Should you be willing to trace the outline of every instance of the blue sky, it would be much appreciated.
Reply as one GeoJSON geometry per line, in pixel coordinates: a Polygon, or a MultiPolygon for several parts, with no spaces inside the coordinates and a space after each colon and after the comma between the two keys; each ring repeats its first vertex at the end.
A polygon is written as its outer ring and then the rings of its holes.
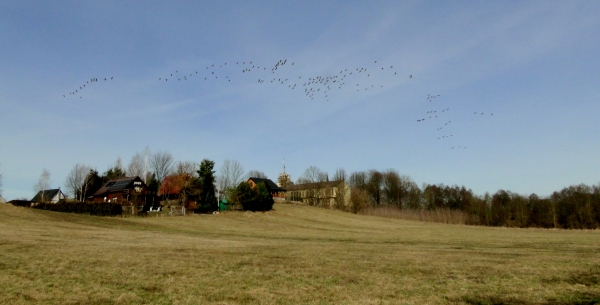
{"type": "Polygon", "coordinates": [[[136,2],[112,1],[4,1],[0,2],[0,170],[3,174],[4,198],[33,197],[33,187],[45,167],[51,172],[51,187],[64,187],[65,176],[76,163],[84,163],[105,172],[120,157],[126,165],[134,154],[149,146],[152,151],[170,151],[177,160],[199,162],[205,158],[215,160],[217,170],[224,159],[236,159],[248,170],[259,169],[275,180],[285,157],[288,172],[295,181],[309,165],[331,173],[340,167],[350,171],[393,168],[417,182],[465,185],[479,194],[505,189],[524,194],[536,193],[543,196],[570,185],[600,183],[600,85],[600,1],[499,1],[495,2],[363,1],[218,1],[136,2]],[[328,84],[309,83],[316,78],[328,84]],[[270,71],[282,59],[285,63],[270,71]]]}

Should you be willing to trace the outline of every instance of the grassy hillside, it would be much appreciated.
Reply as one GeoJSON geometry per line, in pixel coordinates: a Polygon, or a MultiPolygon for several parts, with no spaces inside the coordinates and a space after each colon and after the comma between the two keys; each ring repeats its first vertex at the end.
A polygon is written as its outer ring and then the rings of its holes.
{"type": "Polygon", "coordinates": [[[276,204],[272,213],[230,213],[181,217],[109,218],[60,213],[0,205],[0,303],[7,304],[298,304],[600,304],[600,232],[494,228],[424,223],[364,216],[304,206],[276,204]]]}

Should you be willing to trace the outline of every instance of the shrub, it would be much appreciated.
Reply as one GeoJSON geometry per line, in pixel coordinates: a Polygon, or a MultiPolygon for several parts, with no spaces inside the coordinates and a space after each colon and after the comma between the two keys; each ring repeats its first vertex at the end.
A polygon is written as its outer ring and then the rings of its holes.
{"type": "Polygon", "coordinates": [[[268,211],[272,209],[274,201],[271,195],[263,182],[257,184],[255,188],[253,188],[246,182],[241,182],[236,188],[234,192],[234,203],[242,206],[243,210],[250,211],[268,211]]]}
{"type": "Polygon", "coordinates": [[[123,214],[122,206],[119,204],[110,203],[106,202],[96,203],[70,202],[62,202],[54,204],[48,203],[42,203],[38,204],[33,208],[52,211],[58,212],[71,213],[86,214],[100,216],[115,216],[123,214]]]}

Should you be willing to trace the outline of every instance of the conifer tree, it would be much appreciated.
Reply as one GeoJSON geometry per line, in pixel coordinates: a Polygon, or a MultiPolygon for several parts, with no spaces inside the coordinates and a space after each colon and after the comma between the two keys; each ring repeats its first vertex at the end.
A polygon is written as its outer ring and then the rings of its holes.
{"type": "Polygon", "coordinates": [[[218,207],[217,199],[215,195],[215,176],[214,178],[215,171],[213,170],[214,166],[214,161],[204,159],[201,163],[198,171],[198,179],[202,190],[200,196],[197,207],[197,212],[203,212],[216,211],[218,207]]]}

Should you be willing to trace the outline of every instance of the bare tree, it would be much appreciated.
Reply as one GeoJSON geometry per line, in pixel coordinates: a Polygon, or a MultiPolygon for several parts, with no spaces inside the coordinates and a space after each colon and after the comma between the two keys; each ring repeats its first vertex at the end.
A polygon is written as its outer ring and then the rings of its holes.
{"type": "Polygon", "coordinates": [[[147,145],[146,148],[144,150],[144,171],[143,175],[144,183],[147,184],[148,184],[149,172],[148,174],[150,155],[150,149],[147,145]]]}
{"type": "Polygon", "coordinates": [[[368,183],[367,181],[366,189],[371,196],[373,204],[377,206],[381,203],[381,188],[383,181],[383,174],[376,170],[370,170],[368,176],[368,183]]]}
{"type": "Polygon", "coordinates": [[[383,174],[383,194],[387,202],[387,204],[394,205],[401,208],[402,204],[403,190],[401,186],[401,180],[400,176],[396,170],[392,169],[388,169],[383,174]]]}
{"type": "Polygon", "coordinates": [[[351,188],[365,188],[367,183],[367,173],[363,171],[359,171],[361,172],[352,172],[350,175],[349,180],[349,184],[351,188]]]}
{"type": "Polygon", "coordinates": [[[400,183],[402,192],[402,196],[401,201],[402,201],[402,205],[408,208],[415,209],[420,208],[421,206],[422,191],[414,181],[407,175],[400,176],[400,183]]]}
{"type": "Polygon", "coordinates": [[[122,163],[122,161],[120,157],[119,156],[115,163],[114,169],[116,169],[120,170],[123,174],[125,176],[127,176],[127,172],[122,163]]]}
{"type": "Polygon", "coordinates": [[[195,162],[189,161],[179,161],[175,167],[175,173],[179,175],[187,174],[190,177],[196,177],[197,175],[198,166],[195,162]]]}
{"type": "Polygon", "coordinates": [[[346,179],[346,171],[342,168],[337,168],[332,179],[334,181],[345,181],[346,179]]]}
{"type": "Polygon", "coordinates": [[[323,203],[326,203],[327,191],[324,187],[325,187],[325,182],[328,182],[328,174],[322,171],[315,166],[309,166],[305,171],[302,176],[298,180],[298,184],[308,184],[306,191],[305,200],[307,200],[310,205],[319,205],[323,203]]]}
{"type": "Polygon", "coordinates": [[[246,176],[248,178],[253,178],[251,177],[258,178],[267,178],[266,174],[263,172],[256,170],[250,170],[246,176]]]}
{"type": "MultiPolygon", "coordinates": [[[[235,160],[231,160],[227,159],[223,163],[219,171],[217,179],[218,188],[220,192],[227,192],[231,189],[236,187],[242,180],[244,172],[244,168],[241,163],[235,160]]],[[[259,173],[263,175],[265,173],[259,173]]]]}
{"type": "Polygon", "coordinates": [[[66,179],[65,184],[68,190],[73,196],[75,198],[83,202],[85,194],[87,190],[88,186],[88,181],[87,177],[92,167],[82,164],[77,163],[69,173],[66,179]]]}
{"type": "Polygon", "coordinates": [[[35,192],[37,193],[41,191],[41,201],[44,202],[45,200],[44,195],[44,191],[48,189],[49,188],[50,178],[50,173],[47,169],[43,169],[43,171],[39,178],[38,182],[34,187],[35,192]]]}
{"type": "Polygon", "coordinates": [[[150,163],[152,171],[156,176],[156,178],[159,182],[159,185],[163,181],[165,177],[169,175],[173,170],[174,160],[171,154],[167,151],[163,152],[157,152],[151,155],[150,159],[150,163]]]}
{"type": "Polygon", "coordinates": [[[328,174],[325,172],[321,171],[318,167],[314,166],[311,166],[306,169],[304,173],[298,180],[298,184],[311,183],[324,182],[328,181],[328,174]]]}
{"type": "Polygon", "coordinates": [[[144,157],[138,151],[132,158],[127,168],[127,174],[132,177],[138,176],[143,178],[145,174],[145,170],[144,157]]]}

